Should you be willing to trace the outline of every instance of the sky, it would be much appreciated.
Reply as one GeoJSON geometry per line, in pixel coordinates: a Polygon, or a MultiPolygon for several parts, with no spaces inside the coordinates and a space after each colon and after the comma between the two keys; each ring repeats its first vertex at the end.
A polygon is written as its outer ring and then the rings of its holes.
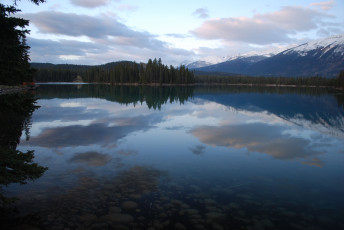
{"type": "MultiPolygon", "coordinates": [[[[177,65],[199,60],[214,61],[226,57],[242,54],[253,51],[268,50],[285,47],[344,33],[344,0],[327,0],[323,1],[311,0],[205,0],[57,0],[49,0],[38,6],[27,0],[17,1],[17,8],[22,10],[17,16],[30,20],[28,43],[30,47],[30,57],[32,62],[39,62],[61,64],[65,63],[94,65],[123,60],[145,62],[150,58],[161,58],[164,64],[177,65]]],[[[0,0],[4,4],[13,4],[13,0],[0,0]]]]}

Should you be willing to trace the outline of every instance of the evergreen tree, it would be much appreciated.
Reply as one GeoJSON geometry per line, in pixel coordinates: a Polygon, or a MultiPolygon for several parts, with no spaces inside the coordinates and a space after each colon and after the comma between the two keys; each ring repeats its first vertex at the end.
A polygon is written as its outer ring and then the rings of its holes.
{"type": "Polygon", "coordinates": [[[344,70],[342,70],[339,74],[337,80],[337,85],[342,88],[344,88],[344,70]]]}
{"type": "Polygon", "coordinates": [[[161,59],[149,59],[147,64],[132,62],[125,61],[110,63],[104,65],[94,66],[61,65],[43,64],[33,64],[34,67],[38,68],[38,70],[35,74],[34,79],[39,82],[71,82],[79,77],[85,82],[102,82],[114,84],[123,83],[131,83],[148,84],[152,83],[167,84],[191,84],[195,82],[194,73],[183,66],[176,68],[172,66],[163,65],[161,59]]]}
{"type": "MultiPolygon", "coordinates": [[[[0,3],[0,84],[11,85],[15,85],[19,84],[24,81],[32,81],[32,71],[30,70],[29,57],[29,47],[26,43],[26,36],[29,32],[25,27],[29,25],[29,21],[21,18],[11,16],[20,10],[13,6],[6,6],[0,3]]],[[[38,4],[44,2],[44,0],[31,0],[33,3],[38,4]]],[[[13,2],[16,4],[16,1],[13,2]]]]}

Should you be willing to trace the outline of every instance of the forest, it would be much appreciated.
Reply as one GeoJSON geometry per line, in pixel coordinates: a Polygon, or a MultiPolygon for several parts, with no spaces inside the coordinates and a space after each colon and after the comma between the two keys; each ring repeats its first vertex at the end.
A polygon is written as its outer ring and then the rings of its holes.
{"type": "Polygon", "coordinates": [[[205,75],[197,74],[195,76],[195,82],[201,84],[227,84],[250,85],[272,85],[281,86],[285,85],[294,86],[314,86],[318,87],[322,86],[329,87],[339,87],[344,88],[344,71],[341,71],[337,78],[326,78],[318,76],[312,77],[285,77],[281,76],[271,77],[267,77],[263,76],[257,77],[241,75],[224,76],[216,75],[209,75],[203,74],[205,75]]]}
{"type": "Polygon", "coordinates": [[[249,85],[274,85],[278,86],[285,85],[308,86],[314,86],[318,87],[322,86],[331,87],[344,87],[344,71],[340,72],[337,78],[326,78],[318,76],[312,77],[264,77],[266,76],[255,77],[235,74],[225,75],[217,73],[194,72],[182,65],[178,67],[169,66],[162,64],[161,59],[149,59],[147,64],[125,61],[108,63],[103,65],[94,66],[80,65],[74,65],[64,64],[58,65],[38,63],[31,63],[31,66],[36,69],[34,76],[35,82],[71,82],[80,81],[94,83],[127,84],[189,84],[226,84],[249,85]]]}
{"type": "Polygon", "coordinates": [[[151,83],[160,84],[190,84],[194,83],[194,73],[183,65],[179,67],[168,66],[163,64],[160,58],[155,60],[149,59],[147,64],[125,61],[109,63],[104,65],[93,66],[77,65],[57,65],[32,63],[31,66],[37,69],[33,79],[37,82],[72,82],[78,79],[82,80],[83,82],[96,83],[109,83],[113,84],[124,83],[151,84],[151,83]]]}

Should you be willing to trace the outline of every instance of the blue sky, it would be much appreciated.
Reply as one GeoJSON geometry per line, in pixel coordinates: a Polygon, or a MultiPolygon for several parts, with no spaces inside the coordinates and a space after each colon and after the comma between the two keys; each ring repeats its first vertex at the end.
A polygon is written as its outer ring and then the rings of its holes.
{"type": "MultiPolygon", "coordinates": [[[[101,64],[113,61],[126,60],[141,62],[145,62],[150,58],[162,58],[163,63],[167,64],[178,65],[182,62],[202,59],[212,57],[220,57],[236,55],[255,50],[262,50],[282,47],[344,33],[344,0],[327,0],[323,1],[307,0],[288,1],[284,0],[262,0],[258,1],[240,0],[107,0],[61,0],[57,1],[49,0],[45,3],[37,6],[26,0],[22,0],[17,3],[22,12],[18,15],[29,20],[31,33],[28,38],[28,43],[31,47],[30,55],[33,62],[67,63],[86,64],[101,64]]],[[[11,0],[3,0],[3,4],[13,4],[11,0]]]]}

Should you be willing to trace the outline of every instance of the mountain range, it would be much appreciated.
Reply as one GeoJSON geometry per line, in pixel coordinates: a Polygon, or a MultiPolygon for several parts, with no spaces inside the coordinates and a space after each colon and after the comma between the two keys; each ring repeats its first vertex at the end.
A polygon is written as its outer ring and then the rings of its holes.
{"type": "Polygon", "coordinates": [[[186,65],[189,69],[193,69],[197,72],[205,74],[208,73],[219,73],[238,74],[254,76],[271,76],[300,77],[319,76],[329,78],[337,77],[340,71],[344,69],[344,34],[317,40],[294,46],[281,50],[275,50],[258,53],[257,52],[253,52],[242,55],[233,56],[228,58],[224,61],[215,64],[205,61],[198,61],[186,65]]]}

